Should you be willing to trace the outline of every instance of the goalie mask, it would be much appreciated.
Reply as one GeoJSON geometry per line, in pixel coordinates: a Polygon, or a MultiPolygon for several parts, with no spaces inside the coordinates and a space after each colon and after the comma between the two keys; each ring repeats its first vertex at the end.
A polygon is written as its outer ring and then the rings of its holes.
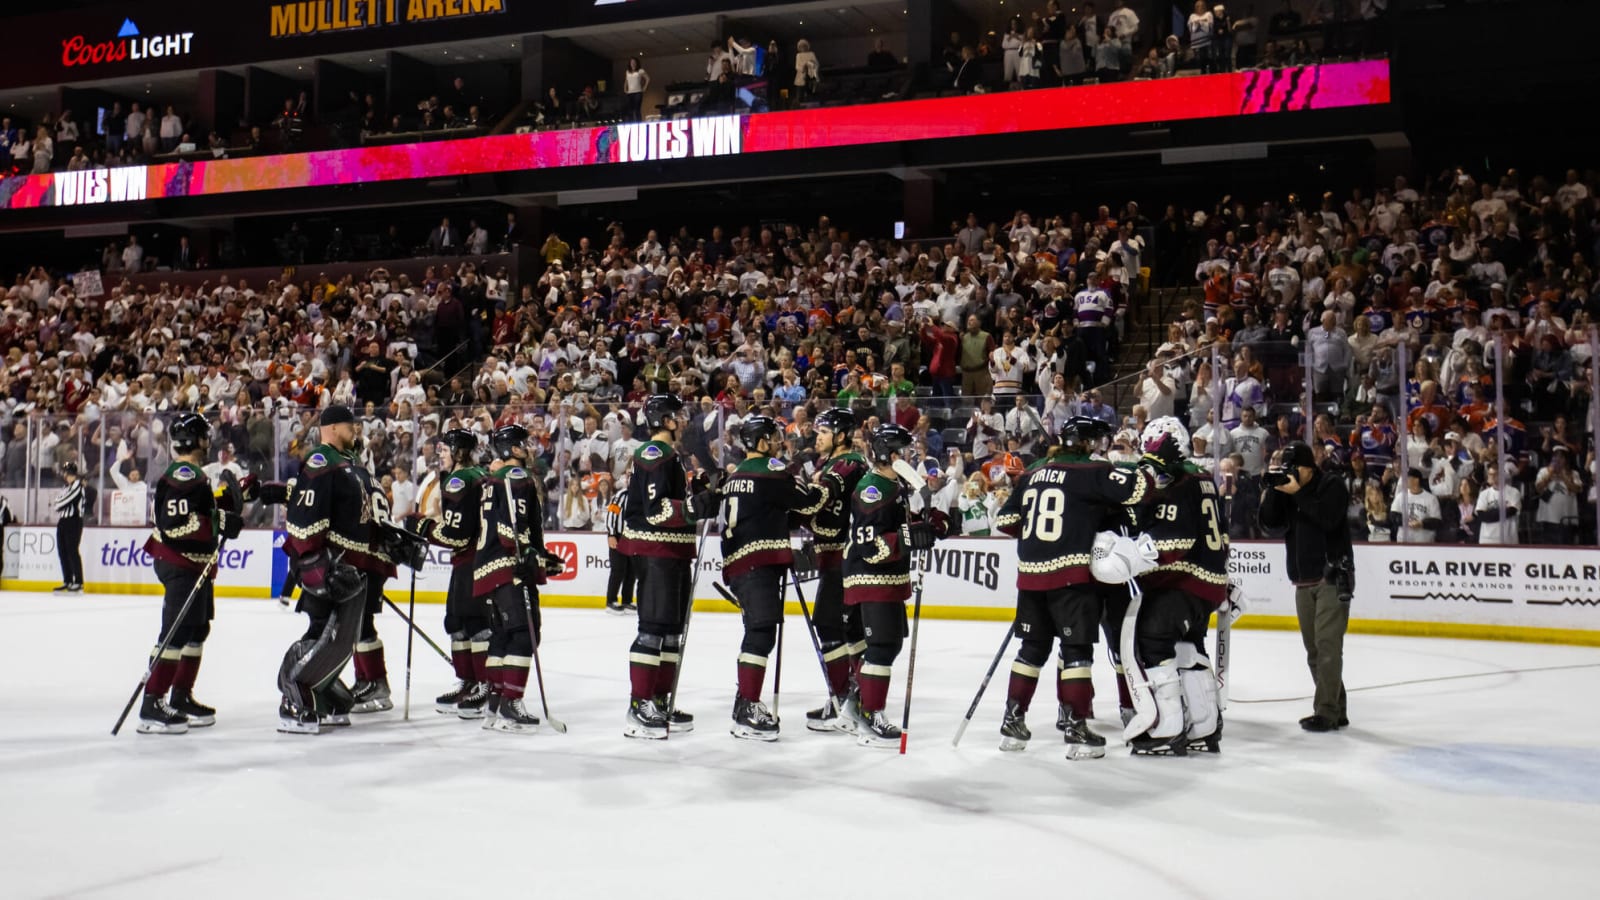
{"type": "Polygon", "coordinates": [[[1177,450],[1177,454],[1183,459],[1189,459],[1192,445],[1191,437],[1186,427],[1175,417],[1168,416],[1154,419],[1146,425],[1140,437],[1140,449],[1146,454],[1158,453],[1165,441],[1171,441],[1177,450]]]}

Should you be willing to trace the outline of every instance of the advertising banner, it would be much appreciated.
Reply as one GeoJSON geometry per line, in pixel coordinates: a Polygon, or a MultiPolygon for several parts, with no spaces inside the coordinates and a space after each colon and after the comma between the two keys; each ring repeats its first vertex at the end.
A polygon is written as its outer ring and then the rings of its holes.
{"type": "Polygon", "coordinates": [[[0,178],[0,207],[15,209],[112,204],[141,200],[434,178],[567,167],[736,156],[753,153],[863,146],[879,144],[1388,104],[1390,97],[1389,64],[1380,60],[1158,80],[778,112],[633,123],[412,144],[365,147],[239,159],[217,159],[0,178]]]}
{"type": "MultiPolygon", "coordinates": [[[[1600,644],[1600,556],[1593,548],[1451,546],[1380,544],[1356,546],[1356,588],[1352,603],[1352,630],[1367,632],[1553,641],[1600,644]]],[[[925,573],[924,614],[934,617],[1008,620],[1014,608],[1017,567],[1014,542],[999,538],[963,538],[944,541],[918,558],[915,567],[925,573]]],[[[1286,576],[1282,544],[1236,541],[1229,565],[1247,600],[1246,627],[1294,627],[1294,588],[1286,576]]],[[[129,528],[87,528],[81,545],[88,589],[95,592],[148,593],[159,589],[149,558],[141,549],[149,531],[129,528]]],[[[547,534],[547,547],[566,562],[566,568],[540,588],[544,604],[552,606],[600,606],[611,570],[606,536],[596,532],[547,534]]],[[[223,553],[218,595],[263,597],[278,594],[287,570],[281,532],[246,531],[223,553]]],[[[46,590],[60,583],[53,527],[16,526],[4,529],[4,589],[46,590]]],[[[435,548],[417,578],[418,601],[442,603],[450,578],[449,552],[435,548]]],[[[695,599],[709,608],[730,609],[713,587],[723,568],[718,538],[706,540],[695,599]]],[[[409,571],[403,570],[388,586],[396,598],[409,588],[409,571]]],[[[805,585],[807,600],[813,600],[814,583],[805,585]]],[[[790,590],[790,610],[799,611],[790,590]]]]}

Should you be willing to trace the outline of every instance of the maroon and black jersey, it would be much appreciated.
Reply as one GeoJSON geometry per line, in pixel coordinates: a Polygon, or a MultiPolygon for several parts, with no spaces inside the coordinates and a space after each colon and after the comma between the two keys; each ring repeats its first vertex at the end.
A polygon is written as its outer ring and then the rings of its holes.
{"type": "Polygon", "coordinates": [[[500,587],[510,584],[536,586],[545,582],[542,568],[518,565],[528,553],[543,550],[542,513],[535,478],[521,466],[512,465],[491,473],[479,482],[481,523],[474,557],[473,597],[487,597],[500,587]]]}
{"type": "Polygon", "coordinates": [[[862,476],[852,497],[849,538],[844,555],[843,573],[844,601],[847,605],[877,602],[904,602],[911,594],[910,564],[911,552],[902,545],[900,529],[909,519],[902,487],[897,479],[868,471],[862,476]]]}
{"type": "Polygon", "coordinates": [[[452,568],[473,567],[482,517],[481,510],[482,494],[479,485],[488,475],[483,468],[470,466],[453,472],[445,481],[441,494],[439,520],[423,518],[418,532],[433,544],[450,550],[452,568]]]}
{"type": "Polygon", "coordinates": [[[143,549],[154,558],[175,566],[197,572],[204,571],[213,556],[224,528],[224,516],[233,515],[217,508],[211,483],[199,466],[181,461],[170,465],[155,487],[155,526],[143,549]]]}
{"type": "Polygon", "coordinates": [[[765,566],[789,566],[793,560],[790,538],[789,518],[791,513],[807,516],[816,515],[825,499],[822,488],[808,484],[790,472],[783,461],[769,457],[746,459],[725,481],[722,490],[726,525],[721,540],[724,580],[730,580],[755,568],[765,566]]]}
{"type": "Polygon", "coordinates": [[[676,452],[669,443],[651,440],[636,449],[633,456],[633,472],[629,483],[622,534],[617,548],[626,555],[690,559],[695,553],[696,526],[687,508],[687,485],[685,473],[676,452]]]}
{"type": "Polygon", "coordinates": [[[1213,481],[1203,474],[1190,473],[1158,493],[1141,509],[1140,519],[1145,531],[1154,539],[1159,554],[1157,567],[1139,576],[1139,581],[1145,590],[1169,589],[1178,590],[1203,600],[1214,609],[1220,606],[1227,598],[1229,539],[1220,519],[1220,501],[1213,481]]]}
{"type": "Polygon", "coordinates": [[[850,525],[852,499],[861,477],[869,470],[866,460],[859,453],[849,452],[826,459],[815,481],[823,492],[822,507],[815,513],[811,525],[814,542],[813,546],[819,568],[834,569],[841,567],[850,525]]]}
{"type": "Polygon", "coordinates": [[[998,530],[1018,538],[1018,588],[1022,590],[1047,590],[1095,581],[1089,569],[1094,538],[1103,521],[1105,508],[1136,505],[1147,498],[1153,480],[1143,472],[1115,467],[1111,463],[1056,454],[1029,470],[1015,487],[993,522],[998,530]]]}
{"type": "Polygon", "coordinates": [[[346,454],[326,443],[315,448],[302,463],[299,473],[290,483],[287,513],[287,535],[283,550],[294,560],[309,558],[321,552],[366,572],[387,576],[393,572],[393,565],[373,552],[376,527],[366,479],[357,473],[364,471],[346,454]]]}

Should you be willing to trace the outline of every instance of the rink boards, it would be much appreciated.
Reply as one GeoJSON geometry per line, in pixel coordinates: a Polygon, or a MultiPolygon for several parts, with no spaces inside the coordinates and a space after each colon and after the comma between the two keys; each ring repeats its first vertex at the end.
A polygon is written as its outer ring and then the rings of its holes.
{"type": "MultiPolygon", "coordinates": [[[[1600,554],[1592,548],[1380,544],[1356,546],[1357,585],[1352,605],[1352,632],[1570,643],[1600,646],[1600,554]]],[[[1006,620],[1012,616],[1016,570],[1015,543],[1003,538],[964,538],[945,541],[918,559],[925,574],[924,615],[935,618],[1006,620]]],[[[1242,627],[1295,628],[1294,591],[1285,574],[1282,544],[1236,541],[1230,564],[1249,605],[1242,627]]],[[[146,528],[85,528],[81,549],[88,592],[154,593],[160,590],[148,556],[142,552],[146,528]]],[[[611,566],[604,534],[583,532],[547,534],[547,545],[567,562],[566,570],[541,588],[542,603],[549,606],[596,607],[602,605],[611,566]]],[[[287,570],[281,532],[251,530],[226,546],[217,582],[219,596],[273,597],[287,570]]],[[[53,527],[15,526],[5,529],[0,589],[46,591],[60,582],[53,527]]],[[[707,539],[696,593],[697,609],[731,611],[712,586],[722,568],[719,540],[707,539]]],[[[449,575],[449,552],[436,549],[416,578],[418,602],[442,602],[449,575]]],[[[402,600],[411,583],[408,569],[390,584],[390,595],[402,600]]],[[[799,605],[790,596],[789,611],[799,614],[799,605]]]]}

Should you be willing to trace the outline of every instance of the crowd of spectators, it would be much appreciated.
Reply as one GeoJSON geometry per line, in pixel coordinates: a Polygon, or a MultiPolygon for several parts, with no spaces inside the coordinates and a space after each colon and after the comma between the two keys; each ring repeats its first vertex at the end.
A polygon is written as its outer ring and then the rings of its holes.
{"type": "Polygon", "coordinates": [[[1592,177],[1570,172],[1560,184],[1510,173],[1482,184],[1464,170],[1426,184],[1249,205],[1227,198],[1208,211],[1169,210],[1153,223],[1133,203],[1058,216],[955,221],[941,241],[862,239],[829,222],[674,231],[610,227],[572,242],[551,233],[537,250],[546,264],[538,278],[519,284],[464,262],[413,273],[246,284],[222,274],[196,290],[109,284],[106,297],[79,297],[71,280],[36,269],[17,279],[0,308],[0,341],[10,349],[0,381],[11,422],[0,477],[9,486],[48,482],[51,467],[75,455],[91,476],[115,465],[117,480],[159,470],[162,416],[186,408],[214,414],[236,464],[282,477],[308,442],[317,406],[349,401],[362,417],[366,459],[390,481],[419,486],[436,476],[434,436],[457,425],[483,432],[509,420],[526,423],[544,449],[539,461],[563,524],[594,528],[594,503],[626,483],[641,401],[652,392],[680,393],[694,410],[683,447],[695,467],[727,466],[741,454],[727,438],[739,418],[759,410],[783,419],[792,454],[806,457],[815,413],[834,403],[857,408],[865,425],[894,420],[910,428],[941,503],[961,509],[968,533],[985,532],[989,508],[1071,414],[1098,416],[1118,429],[1107,452],[1119,460],[1138,455],[1137,429],[1154,416],[1177,414],[1192,425],[1196,459],[1217,471],[1235,537],[1253,537],[1260,477],[1276,447],[1313,429],[1320,461],[1353,481],[1351,523],[1363,539],[1576,540],[1593,492],[1593,444],[1587,433],[1597,226],[1592,177]],[[1174,321],[1153,354],[1136,338],[1134,321],[1171,312],[1174,321]],[[1410,498],[1412,469],[1441,512],[1410,498]],[[1112,381],[1117,358],[1135,361],[1134,378],[1112,381]],[[1167,288],[1145,298],[1145,271],[1167,288]],[[32,460],[33,481],[14,461],[32,460]]]}
{"type": "MultiPolygon", "coordinates": [[[[196,152],[200,148],[191,129],[196,125],[171,105],[135,101],[126,105],[116,100],[97,122],[80,122],[70,108],[57,113],[45,113],[32,123],[19,116],[0,116],[0,165],[12,174],[40,174],[56,171],[74,171],[88,168],[145,164],[164,155],[196,152]]],[[[213,131],[205,136],[207,148],[225,148],[225,142],[213,131]]]]}

